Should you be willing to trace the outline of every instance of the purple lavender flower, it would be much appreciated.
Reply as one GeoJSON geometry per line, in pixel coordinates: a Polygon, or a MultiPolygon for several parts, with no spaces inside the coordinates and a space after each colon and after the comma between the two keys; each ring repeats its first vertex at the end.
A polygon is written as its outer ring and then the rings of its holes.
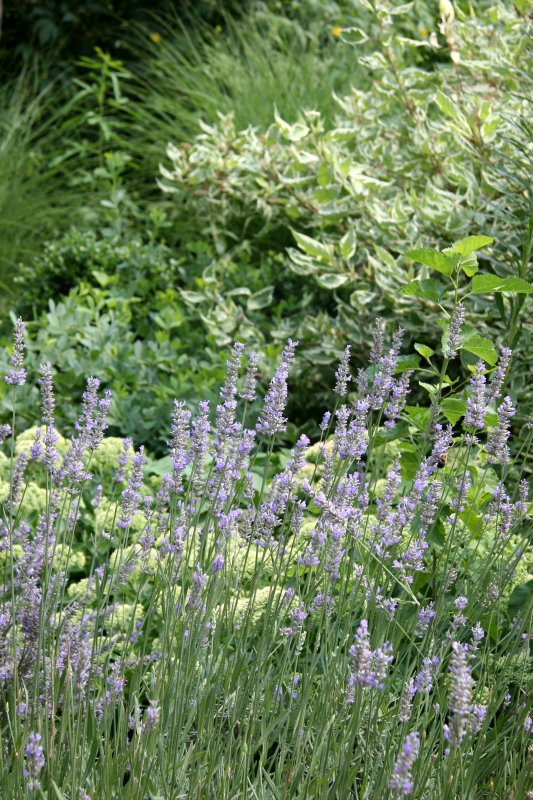
{"type": "Polygon", "coordinates": [[[133,465],[131,474],[126,487],[122,493],[121,498],[121,513],[118,521],[117,526],[123,529],[128,528],[131,524],[133,517],[137,512],[142,499],[140,490],[143,484],[143,466],[146,460],[144,453],[144,446],[141,446],[133,459],[133,465]]]}
{"type": "Polygon", "coordinates": [[[202,400],[199,404],[199,413],[197,419],[192,423],[191,446],[191,458],[192,462],[191,475],[191,481],[195,495],[199,493],[202,485],[203,471],[203,466],[209,447],[209,437],[211,428],[209,420],[209,404],[202,400]]]}
{"type": "Polygon", "coordinates": [[[370,356],[370,362],[373,364],[377,364],[383,355],[384,347],[384,326],[382,318],[376,318],[372,334],[373,340],[370,356]]]}
{"type": "Polygon", "coordinates": [[[368,447],[367,416],[369,409],[369,400],[358,398],[352,406],[353,419],[349,421],[350,415],[346,406],[342,406],[336,411],[337,421],[335,432],[335,451],[342,460],[359,460],[366,452],[368,447]]]}
{"type": "Polygon", "coordinates": [[[467,724],[471,710],[472,688],[473,682],[468,664],[468,652],[465,646],[453,641],[450,669],[452,678],[449,705],[451,716],[448,724],[444,725],[444,735],[451,748],[458,748],[463,740],[467,732],[467,724]]]}
{"type": "Polygon", "coordinates": [[[417,690],[415,684],[414,679],[410,679],[403,687],[398,716],[399,721],[403,723],[408,722],[411,716],[412,702],[417,690]]]}
{"type": "Polygon", "coordinates": [[[127,681],[121,673],[121,666],[119,661],[114,661],[111,666],[110,671],[107,677],[107,689],[105,695],[107,704],[116,705],[120,699],[123,693],[127,681]]]}
{"type": "Polygon", "coordinates": [[[168,443],[173,470],[172,474],[174,486],[174,492],[178,493],[182,490],[183,474],[190,461],[188,450],[190,435],[189,425],[190,427],[191,414],[186,408],[184,403],[174,400],[174,406],[171,421],[171,439],[168,443]]]}
{"type": "Polygon", "coordinates": [[[103,489],[102,484],[98,484],[94,495],[91,501],[92,508],[98,509],[101,505],[103,493],[103,489]]]}
{"type": "Polygon", "coordinates": [[[497,411],[498,417],[498,422],[494,429],[490,432],[487,443],[486,449],[489,454],[487,458],[487,463],[494,463],[505,464],[509,462],[510,458],[510,453],[507,441],[509,437],[509,422],[516,412],[510,397],[506,396],[497,411]]]}
{"type": "Polygon", "coordinates": [[[377,370],[374,376],[373,381],[371,400],[371,407],[375,410],[379,410],[388,397],[393,385],[393,375],[396,364],[396,360],[401,346],[403,335],[403,331],[400,327],[394,335],[392,345],[386,354],[382,355],[377,362],[377,370]]]}
{"type": "Polygon", "coordinates": [[[243,391],[240,395],[241,399],[247,402],[253,402],[256,398],[256,384],[258,371],[259,355],[255,352],[250,353],[248,366],[246,371],[245,380],[243,391]]]}
{"type": "Polygon", "coordinates": [[[427,693],[431,691],[433,684],[433,678],[439,669],[440,659],[436,656],[432,657],[424,657],[421,671],[415,676],[414,682],[415,690],[418,692],[422,692],[427,693]]]}
{"type": "Polygon", "coordinates": [[[120,483],[124,482],[126,479],[126,472],[129,462],[129,455],[133,445],[131,438],[124,438],[122,441],[122,448],[117,460],[118,465],[113,477],[113,482],[120,483]]]}
{"type": "Polygon", "coordinates": [[[143,733],[148,733],[155,728],[159,724],[161,711],[158,700],[149,701],[149,705],[145,712],[145,722],[143,728],[143,733]]]}
{"type": "Polygon", "coordinates": [[[111,390],[105,390],[103,398],[98,399],[88,442],[88,450],[96,450],[100,445],[108,426],[107,421],[107,417],[111,402],[111,390]]]}
{"type": "Polygon", "coordinates": [[[290,366],[294,360],[295,349],[299,343],[288,339],[287,346],[282,353],[280,362],[271,380],[257,424],[256,429],[265,436],[274,436],[278,433],[286,430],[287,421],[284,414],[287,398],[287,381],[290,366]]]}
{"type": "Polygon", "coordinates": [[[418,616],[415,632],[419,636],[424,634],[428,628],[436,613],[433,601],[425,607],[421,607],[419,611],[418,616]]]}
{"type": "Polygon", "coordinates": [[[10,488],[9,494],[6,505],[7,507],[12,513],[16,511],[16,508],[21,496],[24,478],[24,474],[29,460],[28,451],[22,451],[17,458],[12,472],[10,488]]]}
{"type": "Polygon", "coordinates": [[[295,590],[289,587],[285,590],[282,602],[283,607],[289,607],[295,595],[295,590]]]}
{"type": "Polygon", "coordinates": [[[487,409],[486,379],[484,374],[485,366],[484,361],[479,361],[470,380],[470,392],[467,399],[466,411],[464,419],[465,426],[469,428],[480,429],[484,428],[484,422],[487,409]]]}
{"type": "Polygon", "coordinates": [[[0,444],[1,446],[10,435],[11,437],[12,430],[10,425],[8,424],[3,424],[1,425],[0,426],[0,444]]]}
{"type": "Polygon", "coordinates": [[[286,627],[281,628],[280,631],[283,635],[290,637],[298,635],[302,629],[305,620],[307,616],[304,606],[300,603],[295,607],[289,610],[290,625],[286,627]]]}
{"type": "Polygon", "coordinates": [[[32,461],[39,461],[43,458],[45,451],[44,445],[41,439],[41,429],[37,429],[35,433],[34,440],[30,448],[29,454],[32,461]]]}
{"type": "Polygon", "coordinates": [[[409,383],[412,373],[410,370],[401,376],[399,380],[392,380],[391,395],[391,399],[389,403],[386,407],[384,413],[386,420],[384,424],[386,428],[392,429],[404,408],[409,388],[409,383]]]}
{"type": "Polygon", "coordinates": [[[500,397],[501,392],[509,365],[512,354],[512,350],[507,347],[502,348],[496,370],[492,373],[488,389],[488,403],[493,402],[500,397]]]}
{"type": "Polygon", "coordinates": [[[12,385],[24,385],[26,378],[26,371],[23,366],[25,343],[25,324],[19,316],[16,321],[14,331],[14,346],[13,353],[9,361],[11,368],[5,378],[6,383],[12,385]]]}
{"type": "Polygon", "coordinates": [[[320,425],[320,429],[325,432],[328,428],[330,423],[331,417],[331,412],[327,410],[324,414],[322,421],[320,425]]]}
{"type": "Polygon", "coordinates": [[[485,636],[485,632],[478,621],[472,629],[473,649],[476,649],[485,636]]]}
{"type": "Polygon", "coordinates": [[[346,396],[348,389],[348,384],[351,379],[349,363],[350,359],[350,345],[347,345],[335,375],[336,379],[335,392],[341,398],[346,396]]]}
{"type": "Polygon", "coordinates": [[[223,553],[217,553],[214,558],[212,566],[212,572],[215,573],[219,571],[224,567],[225,559],[223,553]]]}
{"type": "Polygon", "coordinates": [[[28,735],[28,743],[25,749],[25,766],[23,770],[24,777],[28,779],[27,787],[29,791],[38,791],[40,788],[40,783],[38,779],[39,774],[45,765],[45,760],[43,748],[40,743],[41,741],[41,734],[32,732],[28,735]]]}
{"type": "Polygon", "coordinates": [[[388,786],[396,797],[402,797],[411,794],[413,788],[412,769],[418,753],[419,745],[419,735],[416,731],[407,735],[402,746],[402,750],[399,755],[393,769],[393,773],[388,786]]]}
{"type": "Polygon", "coordinates": [[[355,636],[354,644],[350,647],[349,652],[352,661],[351,665],[352,671],[349,677],[348,688],[346,695],[346,702],[353,704],[355,697],[354,691],[356,686],[383,688],[389,665],[393,661],[392,650],[392,644],[387,642],[372,652],[370,645],[367,620],[361,620],[355,636]]]}
{"type": "Polygon", "coordinates": [[[59,438],[55,430],[54,424],[49,424],[46,429],[43,441],[44,447],[44,453],[42,458],[42,462],[48,471],[52,473],[55,469],[56,465],[60,458],[60,454],[56,447],[56,444],[59,438]]]}
{"type": "Polygon", "coordinates": [[[469,733],[472,735],[478,734],[481,729],[487,712],[487,705],[482,705],[477,704],[472,707],[471,712],[469,723],[469,733]]]}
{"type": "Polygon", "coordinates": [[[55,400],[53,390],[53,380],[51,364],[49,362],[40,365],[41,377],[39,381],[41,389],[41,404],[42,424],[47,426],[54,425],[55,400]]]}
{"type": "Polygon", "coordinates": [[[200,569],[199,565],[197,565],[192,577],[192,584],[187,603],[187,607],[191,609],[201,611],[204,607],[202,596],[202,592],[206,584],[207,579],[207,575],[200,569]]]}
{"type": "MultiPolygon", "coordinates": [[[[368,620],[362,619],[357,630],[354,643],[350,648],[349,652],[352,659],[352,665],[353,671],[350,677],[350,689],[354,686],[360,685],[367,686],[372,685],[373,677],[371,666],[372,664],[372,651],[370,645],[370,639],[368,631],[368,620]]],[[[354,697],[352,692],[349,697],[354,697]]]]}
{"type": "Polygon", "coordinates": [[[444,356],[451,360],[456,357],[457,353],[463,342],[463,338],[461,335],[461,328],[465,319],[465,310],[463,304],[459,303],[455,308],[451,322],[448,331],[447,343],[444,350],[444,356]]]}

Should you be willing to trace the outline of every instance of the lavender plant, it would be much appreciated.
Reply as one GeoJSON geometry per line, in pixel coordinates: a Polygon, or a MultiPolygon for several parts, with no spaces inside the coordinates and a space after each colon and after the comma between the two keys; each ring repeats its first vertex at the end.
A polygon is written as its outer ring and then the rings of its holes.
{"type": "MultiPolygon", "coordinates": [[[[105,438],[110,395],[89,377],[77,423],[69,440],[56,432],[52,371],[44,364],[39,379],[42,402],[41,428],[17,437],[17,409],[35,377],[23,371],[24,324],[18,319],[7,382],[13,395],[13,419],[1,427],[7,476],[0,530],[0,785],[2,797],[113,798],[459,798],[526,798],[531,768],[531,654],[532,578],[527,574],[532,505],[514,467],[507,444],[514,408],[503,387],[511,353],[504,350],[496,364],[479,361],[464,389],[448,376],[448,361],[467,343],[459,301],[445,328],[441,355],[419,349],[429,363],[431,408],[409,406],[411,371],[400,354],[402,330],[388,344],[383,325],[376,323],[370,366],[352,376],[348,349],[339,365],[334,406],[323,418],[321,440],[313,444],[303,435],[275,469],[276,440],[285,429],[290,369],[297,355],[297,343],[289,340],[256,420],[249,415],[260,357],[234,345],[216,409],[201,401],[196,417],[176,401],[169,424],[170,472],[159,479],[148,472],[145,448],[105,438]],[[32,485],[40,491],[41,503],[32,501],[32,485]]],[[[533,433],[524,429],[521,444],[527,458],[533,433]]],[[[449,270],[451,280],[469,255],[460,255],[449,270]]]]}

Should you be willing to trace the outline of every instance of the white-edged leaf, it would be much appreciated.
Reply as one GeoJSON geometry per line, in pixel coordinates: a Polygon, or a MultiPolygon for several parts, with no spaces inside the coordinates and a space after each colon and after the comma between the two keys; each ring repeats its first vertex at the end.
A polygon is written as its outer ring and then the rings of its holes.
{"type": "Polygon", "coordinates": [[[271,304],[273,298],[274,286],[268,286],[249,296],[247,303],[247,310],[252,311],[264,308],[271,304]]]}
{"type": "Polygon", "coordinates": [[[332,264],[334,255],[334,250],[332,244],[325,244],[306,235],[298,232],[291,228],[291,231],[299,247],[308,255],[318,259],[324,263],[328,264],[332,264]]]}
{"type": "Polygon", "coordinates": [[[356,250],[356,234],[354,228],[345,234],[341,239],[339,243],[340,252],[344,260],[348,260],[352,258],[356,250]]]}

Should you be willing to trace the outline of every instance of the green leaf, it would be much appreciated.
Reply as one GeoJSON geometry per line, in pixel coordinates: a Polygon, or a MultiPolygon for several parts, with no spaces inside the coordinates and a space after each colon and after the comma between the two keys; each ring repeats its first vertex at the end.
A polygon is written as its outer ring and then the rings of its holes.
{"type": "Polygon", "coordinates": [[[414,348],[419,354],[429,362],[431,357],[435,353],[432,349],[423,344],[415,343],[414,348]]]}
{"type": "Polygon", "coordinates": [[[528,294],[533,293],[533,285],[521,278],[512,276],[510,276],[505,279],[502,288],[498,291],[528,294]]]}
{"type": "Polygon", "coordinates": [[[422,280],[410,282],[407,286],[403,287],[400,293],[403,295],[412,296],[430,300],[437,303],[441,300],[446,288],[438,279],[424,279],[422,280]]]}
{"type": "Polygon", "coordinates": [[[452,425],[456,424],[466,411],[466,401],[461,399],[451,397],[453,398],[446,398],[441,401],[441,409],[445,417],[452,425]]]}
{"type": "Polygon", "coordinates": [[[264,308],[271,304],[273,298],[274,286],[268,286],[249,296],[247,303],[247,310],[252,311],[264,308]]]}
{"type": "Polygon", "coordinates": [[[510,614],[514,615],[522,609],[526,609],[530,604],[533,596],[533,580],[530,580],[525,583],[519,585],[514,588],[509,598],[509,610],[510,614]]]}
{"type": "Polygon", "coordinates": [[[356,249],[356,234],[354,228],[345,234],[342,238],[339,243],[340,251],[343,259],[348,260],[353,257],[356,249]]]}
{"type": "Polygon", "coordinates": [[[418,406],[405,406],[404,413],[408,416],[411,423],[420,430],[426,430],[430,417],[430,409],[418,406]]]}
{"type": "Polygon", "coordinates": [[[291,229],[291,231],[299,247],[308,255],[318,259],[324,263],[332,265],[334,253],[332,245],[323,243],[303,234],[291,229]]]}
{"type": "Polygon", "coordinates": [[[336,273],[327,273],[316,276],[316,281],[322,288],[332,290],[340,287],[345,284],[349,281],[349,276],[344,275],[336,273]]]}
{"type": "Polygon", "coordinates": [[[460,266],[464,273],[469,277],[473,277],[477,273],[479,268],[477,258],[474,252],[460,261],[460,266]]]}
{"type": "Polygon", "coordinates": [[[473,294],[489,292],[495,291],[501,287],[504,281],[505,280],[493,274],[483,273],[473,277],[471,291],[473,294]]]}
{"type": "Polygon", "coordinates": [[[497,363],[498,357],[494,346],[490,340],[476,334],[462,344],[461,349],[465,350],[477,356],[487,363],[492,366],[497,363]]]}
{"type": "Polygon", "coordinates": [[[492,274],[484,273],[480,275],[477,275],[473,278],[471,292],[474,294],[490,292],[497,292],[522,293],[526,294],[533,293],[533,285],[518,277],[510,276],[504,279],[492,274]]]}
{"type": "Polygon", "coordinates": [[[416,369],[420,366],[420,361],[419,357],[413,354],[403,356],[397,356],[394,372],[396,374],[416,369]]]}
{"type": "Polygon", "coordinates": [[[451,276],[453,269],[453,265],[447,257],[440,251],[428,248],[418,248],[420,249],[411,250],[405,253],[404,257],[418,262],[447,276],[451,276]]]}
{"type": "Polygon", "coordinates": [[[426,382],[421,381],[420,380],[419,385],[427,391],[430,397],[434,395],[436,391],[436,387],[434,385],[426,383],[426,382]]]}
{"type": "Polygon", "coordinates": [[[492,237],[484,235],[472,235],[452,244],[454,250],[464,256],[467,256],[474,252],[479,250],[493,243],[496,240],[492,237]]]}

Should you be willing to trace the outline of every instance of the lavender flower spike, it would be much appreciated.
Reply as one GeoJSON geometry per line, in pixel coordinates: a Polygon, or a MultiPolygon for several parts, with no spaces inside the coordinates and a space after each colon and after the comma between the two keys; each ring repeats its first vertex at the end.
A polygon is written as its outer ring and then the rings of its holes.
{"type": "Polygon", "coordinates": [[[354,642],[349,651],[352,661],[353,672],[349,676],[346,702],[353,703],[355,698],[354,690],[357,686],[378,688],[382,691],[384,684],[389,664],[393,661],[392,650],[392,645],[387,642],[373,652],[370,647],[370,639],[368,631],[368,621],[363,619],[357,630],[354,642]]]}
{"type": "Polygon", "coordinates": [[[23,366],[23,362],[25,345],[25,324],[19,316],[16,321],[14,331],[14,350],[9,362],[12,368],[5,377],[5,383],[12,385],[24,385],[26,378],[26,371],[23,366]]]}
{"type": "Polygon", "coordinates": [[[407,735],[402,746],[402,750],[397,759],[393,769],[393,774],[388,787],[390,788],[395,797],[402,797],[411,794],[413,789],[412,768],[417,756],[419,747],[419,734],[415,732],[407,735]]]}
{"type": "Polygon", "coordinates": [[[121,498],[121,514],[117,524],[118,528],[127,529],[132,522],[134,516],[137,512],[142,499],[141,490],[143,483],[143,466],[146,460],[144,453],[144,447],[141,446],[133,459],[133,468],[126,487],[122,493],[121,498]]]}
{"type": "Polygon", "coordinates": [[[492,373],[488,389],[488,398],[489,402],[494,401],[500,397],[501,392],[512,355],[512,350],[504,347],[501,351],[500,356],[496,370],[492,373]]]}
{"type": "Polygon", "coordinates": [[[256,384],[259,360],[259,355],[255,352],[251,352],[250,354],[248,366],[246,371],[244,388],[242,393],[240,393],[240,398],[247,402],[253,402],[256,398],[256,384]]]}
{"type": "Polygon", "coordinates": [[[373,341],[370,356],[370,362],[373,364],[377,364],[383,355],[384,347],[384,326],[382,318],[376,318],[373,333],[373,341]]]}
{"type": "Polygon", "coordinates": [[[458,748],[467,733],[467,724],[471,709],[472,691],[473,682],[468,664],[468,653],[466,647],[457,642],[453,642],[450,669],[452,680],[449,705],[451,712],[451,718],[449,724],[444,725],[444,736],[452,748],[458,748]]]}
{"type": "Polygon", "coordinates": [[[54,421],[55,401],[53,391],[53,381],[51,364],[48,362],[40,365],[40,369],[42,377],[39,381],[41,392],[42,424],[48,426],[54,425],[54,421]]]}
{"type": "Polygon", "coordinates": [[[455,309],[448,331],[448,340],[444,350],[445,357],[451,360],[456,357],[458,351],[463,341],[463,337],[461,335],[461,328],[465,319],[465,310],[463,304],[459,303],[455,309]]]}
{"type": "Polygon", "coordinates": [[[3,444],[6,439],[10,436],[11,436],[12,432],[11,426],[8,424],[4,424],[0,425],[0,445],[3,444]]]}
{"type": "Polygon", "coordinates": [[[509,422],[516,412],[510,397],[506,396],[502,402],[498,410],[498,423],[489,435],[486,449],[489,454],[486,462],[491,463],[507,464],[510,459],[510,453],[507,441],[509,437],[509,422]]]}
{"type": "Polygon", "coordinates": [[[294,360],[294,354],[298,343],[289,339],[281,357],[280,363],[271,380],[257,424],[257,430],[265,436],[273,436],[278,433],[286,430],[287,419],[283,416],[287,399],[287,383],[289,367],[294,360]]]}
{"type": "Polygon", "coordinates": [[[24,777],[29,779],[27,787],[31,792],[40,790],[40,784],[38,778],[40,771],[45,767],[45,760],[43,752],[43,748],[40,744],[41,740],[41,734],[31,732],[28,737],[28,743],[25,750],[25,766],[23,771],[24,777]]]}
{"type": "Polygon", "coordinates": [[[485,416],[487,411],[486,381],[484,373],[485,365],[483,361],[479,361],[475,368],[474,373],[470,381],[470,393],[468,397],[464,423],[468,428],[483,429],[485,416]]]}
{"type": "Polygon", "coordinates": [[[347,345],[345,349],[337,370],[335,374],[336,379],[335,392],[339,397],[345,397],[348,390],[348,383],[350,382],[351,378],[349,366],[350,354],[350,345],[347,345]]]}

